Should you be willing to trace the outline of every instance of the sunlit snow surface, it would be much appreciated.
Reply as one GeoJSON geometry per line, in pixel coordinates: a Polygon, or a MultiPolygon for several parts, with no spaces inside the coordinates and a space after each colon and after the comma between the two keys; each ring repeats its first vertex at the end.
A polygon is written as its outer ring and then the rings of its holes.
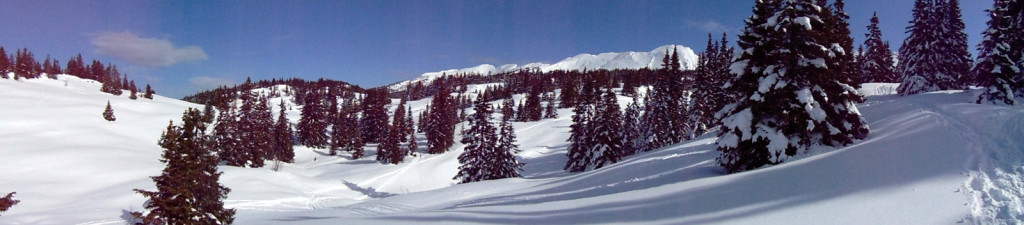
{"type": "MultiPolygon", "coordinates": [[[[374,162],[375,147],[369,146],[365,159],[351,160],[349,155],[327,156],[325,150],[296,147],[296,162],[275,173],[268,168],[221,167],[223,184],[232,189],[225,204],[238,210],[235,224],[448,224],[471,223],[554,224],[594,223],[629,224],[895,224],[1020,223],[1024,138],[1024,108],[971,104],[972,94],[954,91],[905,96],[892,95],[895,84],[865,84],[861,92],[871,96],[858,107],[873,128],[868,138],[841,149],[817,148],[779,165],[728,176],[715,164],[714,135],[701,136],[695,140],[640,154],[598,170],[571,174],[562,171],[572,110],[560,109],[558,119],[514,124],[518,135],[525,177],[456,185],[450,180],[456,173],[461,144],[446,154],[409,156],[401,165],[384,165],[374,162]]],[[[132,100],[99,92],[99,83],[61,76],[60,80],[41,79],[16,81],[0,78],[0,192],[17,191],[22,202],[0,216],[0,224],[121,224],[126,211],[140,210],[145,199],[131,189],[155,189],[148,176],[156,176],[164,166],[158,160],[162,149],[155,144],[170,120],[178,121],[184,108],[201,106],[166,98],[132,100]],[[118,121],[104,121],[100,113],[109,99],[118,121]]],[[[414,114],[423,111],[430,98],[410,103],[414,114]]],[[[288,101],[291,123],[298,121],[298,108],[288,101]]],[[[425,146],[424,136],[419,135],[420,146],[425,146]]]]}

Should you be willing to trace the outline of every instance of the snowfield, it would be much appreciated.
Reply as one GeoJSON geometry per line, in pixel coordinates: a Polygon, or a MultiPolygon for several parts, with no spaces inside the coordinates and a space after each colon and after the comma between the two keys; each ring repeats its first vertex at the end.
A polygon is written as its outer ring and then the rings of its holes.
{"type": "MultiPolygon", "coordinates": [[[[235,224],[465,224],[488,223],[525,224],[824,224],[1024,224],[1024,108],[973,104],[971,92],[949,91],[906,96],[892,95],[896,84],[865,84],[861,91],[870,97],[858,107],[872,127],[868,138],[842,148],[819,147],[779,165],[727,176],[715,162],[714,135],[704,135],[691,141],[636,155],[601,169],[579,173],[563,172],[572,109],[559,109],[560,118],[514,124],[522,152],[518,155],[525,164],[523,177],[457,185],[451,179],[457,172],[460,143],[446,154],[409,156],[400,165],[384,165],[374,162],[375,146],[368,146],[364,159],[352,160],[347,153],[328,157],[326,150],[296,147],[296,163],[283,165],[281,170],[221,166],[221,182],[231,189],[225,206],[237,209],[235,224]]],[[[0,216],[0,224],[124,224],[125,213],[140,209],[145,199],[131,189],[155,189],[149,177],[157,175],[164,166],[158,159],[163,150],[156,144],[168,121],[178,121],[185,108],[202,106],[164,97],[134,100],[99,92],[99,83],[61,75],[59,80],[41,79],[15,81],[0,78],[0,193],[15,191],[22,202],[0,216]],[[107,122],[100,116],[109,99],[118,121],[107,122]]],[[[430,98],[409,103],[415,115],[423,110],[430,98]]],[[[297,123],[300,111],[288,100],[290,122],[297,123]]],[[[425,147],[424,134],[419,134],[420,146],[425,147]]],[[[275,108],[279,99],[270,99],[275,108]]],[[[619,97],[623,104],[630,98],[619,97]]]]}

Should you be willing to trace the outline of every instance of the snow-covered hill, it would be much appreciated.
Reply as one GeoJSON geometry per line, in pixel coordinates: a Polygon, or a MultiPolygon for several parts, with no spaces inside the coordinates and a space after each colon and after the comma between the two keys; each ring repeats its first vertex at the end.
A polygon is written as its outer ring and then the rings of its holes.
{"type": "Polygon", "coordinates": [[[415,79],[398,83],[390,86],[391,90],[402,90],[411,83],[421,81],[428,83],[433,80],[444,75],[467,74],[489,75],[524,70],[538,70],[545,72],[560,70],[573,71],[604,69],[608,70],[623,69],[634,69],[647,68],[656,69],[661,68],[662,59],[667,51],[671,52],[674,47],[679,53],[679,62],[683,69],[696,69],[698,57],[693,50],[682,45],[664,45],[647,52],[611,52],[594,55],[585,53],[570,57],[553,64],[549,64],[537,62],[523,65],[511,64],[496,66],[489,64],[483,64],[472,67],[460,69],[452,69],[441,71],[425,73],[415,79]]]}
{"type": "MultiPolygon", "coordinates": [[[[539,224],[885,224],[1022,223],[1022,192],[1024,185],[1024,108],[971,104],[971,93],[941,92],[902,97],[891,95],[894,84],[866,84],[862,91],[871,95],[859,108],[873,128],[869,138],[839,149],[818,148],[784,164],[728,176],[715,163],[714,136],[708,135],[662,149],[636,155],[602,169],[580,173],[563,172],[571,109],[559,110],[560,118],[514,124],[522,151],[518,156],[526,163],[524,177],[457,185],[452,183],[461,146],[457,144],[451,152],[437,155],[419,154],[398,165],[383,165],[373,161],[374,147],[368,147],[365,159],[353,160],[346,154],[328,157],[323,149],[296,148],[296,163],[284,165],[282,169],[221,167],[223,184],[231,189],[225,206],[238,209],[235,224],[465,224],[488,223],[539,224]]],[[[97,83],[63,75],[60,80],[41,79],[17,81],[0,78],[0,192],[16,191],[21,203],[0,216],[0,224],[122,224],[126,211],[139,210],[145,199],[130,190],[154,188],[149,176],[157,175],[163,166],[158,160],[162,149],[155,144],[169,120],[178,120],[184,108],[200,106],[159,96],[154,100],[133,100],[100,92],[97,83]],[[100,115],[109,99],[119,120],[107,123],[100,115]]],[[[409,103],[415,114],[424,109],[430,98],[409,103]]],[[[298,120],[298,108],[289,102],[291,122],[298,120]]]]}

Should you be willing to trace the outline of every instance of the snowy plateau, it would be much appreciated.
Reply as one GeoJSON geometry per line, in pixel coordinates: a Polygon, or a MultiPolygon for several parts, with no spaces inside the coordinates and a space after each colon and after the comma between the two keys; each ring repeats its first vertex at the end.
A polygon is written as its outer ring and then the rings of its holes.
{"type": "MultiPolygon", "coordinates": [[[[842,148],[815,148],[783,164],[727,176],[715,162],[714,134],[633,156],[601,169],[579,173],[563,172],[571,113],[571,109],[560,109],[558,118],[514,124],[522,152],[517,155],[525,165],[522,177],[455,185],[453,181],[462,147],[458,143],[446,154],[409,156],[399,165],[384,165],[374,161],[375,147],[366,147],[368,157],[353,161],[349,155],[327,156],[325,150],[295,146],[296,163],[282,165],[281,170],[221,166],[221,183],[231,189],[225,202],[227,207],[237,209],[235,224],[746,224],[1022,224],[1024,175],[1024,108],[971,103],[973,91],[947,91],[905,96],[894,95],[895,84],[865,84],[861,90],[868,100],[858,106],[872,128],[869,137],[842,148]]],[[[185,108],[203,106],[165,97],[134,100],[101,92],[99,82],[61,75],[58,79],[0,80],[0,193],[15,191],[22,202],[0,216],[0,224],[124,224],[128,212],[140,210],[145,199],[131,189],[155,190],[150,176],[157,176],[165,165],[158,161],[163,150],[156,143],[170,120],[178,123],[185,108]],[[118,120],[108,123],[100,116],[108,100],[118,120]]],[[[287,97],[288,116],[293,123],[299,119],[299,108],[287,97]]],[[[424,110],[429,98],[410,102],[414,114],[424,110]]],[[[487,84],[467,87],[469,93],[487,84]]],[[[620,105],[631,99],[620,95],[620,105]]]]}

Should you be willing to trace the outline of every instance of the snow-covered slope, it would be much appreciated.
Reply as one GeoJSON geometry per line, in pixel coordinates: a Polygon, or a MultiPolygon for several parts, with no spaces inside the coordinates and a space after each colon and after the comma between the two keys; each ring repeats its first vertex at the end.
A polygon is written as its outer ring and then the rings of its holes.
{"type": "MultiPolygon", "coordinates": [[[[1024,108],[970,104],[971,93],[941,92],[902,97],[887,94],[894,84],[866,84],[862,91],[873,95],[859,107],[873,128],[869,138],[839,149],[819,148],[783,164],[729,176],[716,166],[712,135],[634,156],[596,171],[569,174],[563,171],[571,109],[559,110],[560,118],[514,124],[523,152],[518,155],[525,164],[524,177],[457,185],[452,183],[462,145],[447,154],[410,156],[400,165],[383,165],[373,161],[374,147],[367,147],[367,158],[352,161],[348,155],[325,156],[325,150],[296,147],[296,163],[284,165],[281,171],[259,168],[220,167],[223,183],[232,190],[225,205],[238,209],[236,224],[455,224],[472,223],[553,224],[886,224],[1023,223],[1022,191],[1024,180],[1024,108]]],[[[169,120],[177,120],[185,108],[199,106],[167,98],[134,101],[99,92],[99,84],[63,76],[68,82],[44,79],[22,81],[0,80],[0,171],[0,192],[17,191],[21,203],[0,216],[0,224],[121,224],[126,211],[139,210],[144,199],[131,189],[154,189],[148,177],[158,174],[163,165],[157,161],[162,150],[155,143],[169,120]],[[100,114],[108,98],[118,119],[115,123],[102,120],[100,114]]],[[[409,103],[415,114],[423,110],[430,98],[409,103]]],[[[298,108],[287,102],[292,123],[298,120],[298,108]]]]}
{"type": "Polygon", "coordinates": [[[647,52],[612,52],[597,54],[581,54],[567,58],[553,64],[547,64],[538,62],[523,65],[509,64],[498,66],[486,64],[460,69],[452,69],[441,71],[425,73],[415,79],[398,83],[390,86],[391,90],[403,90],[409,83],[420,81],[427,83],[443,75],[468,74],[488,75],[524,70],[539,70],[543,72],[547,72],[559,70],[572,71],[604,69],[610,70],[619,69],[661,68],[661,61],[666,52],[676,48],[679,53],[680,66],[685,69],[692,69],[696,68],[698,57],[691,48],[680,45],[664,45],[647,52]]]}

